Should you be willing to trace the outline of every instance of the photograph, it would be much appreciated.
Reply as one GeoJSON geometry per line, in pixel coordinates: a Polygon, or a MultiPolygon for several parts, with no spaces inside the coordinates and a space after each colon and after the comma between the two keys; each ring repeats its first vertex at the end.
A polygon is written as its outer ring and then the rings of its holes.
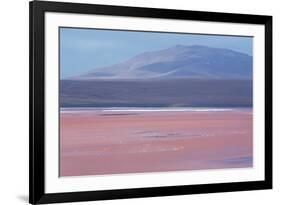
{"type": "Polygon", "coordinates": [[[30,1],[29,8],[29,169],[29,203],[34,204],[89,201],[167,196],[272,189],[272,16],[259,14],[218,12],[208,10],[202,11],[158,8],[64,2],[30,1]]]}
{"type": "Polygon", "coordinates": [[[223,169],[253,169],[253,98],[253,36],[224,35],[203,33],[190,33],[126,30],[74,27],[59,27],[59,154],[59,177],[142,173],[187,171],[223,169]]]}

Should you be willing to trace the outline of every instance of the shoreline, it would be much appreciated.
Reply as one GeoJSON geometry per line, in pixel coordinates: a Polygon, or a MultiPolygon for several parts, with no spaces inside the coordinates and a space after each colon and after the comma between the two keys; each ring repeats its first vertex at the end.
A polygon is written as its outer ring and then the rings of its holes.
{"type": "Polygon", "coordinates": [[[59,112],[69,112],[73,111],[74,112],[85,111],[85,112],[89,111],[89,112],[93,111],[112,112],[213,112],[234,111],[241,111],[247,110],[251,111],[254,109],[251,107],[61,107],[59,112]]]}

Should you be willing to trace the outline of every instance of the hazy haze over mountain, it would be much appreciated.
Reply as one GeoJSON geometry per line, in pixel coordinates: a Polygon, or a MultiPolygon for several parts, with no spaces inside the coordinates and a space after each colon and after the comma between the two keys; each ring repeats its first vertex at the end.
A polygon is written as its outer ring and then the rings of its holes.
{"type": "Polygon", "coordinates": [[[252,56],[228,49],[215,48],[198,45],[189,46],[177,45],[166,49],[142,53],[126,61],[106,67],[95,68],[92,72],[82,75],[70,78],[73,80],[84,80],[107,79],[144,79],[157,78],[161,79],[172,78],[200,78],[215,79],[219,78],[248,79],[252,79],[252,56]]]}

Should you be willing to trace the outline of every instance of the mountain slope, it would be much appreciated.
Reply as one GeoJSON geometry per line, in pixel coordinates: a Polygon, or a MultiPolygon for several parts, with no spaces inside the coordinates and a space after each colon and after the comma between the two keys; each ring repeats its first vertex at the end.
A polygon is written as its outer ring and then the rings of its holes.
{"type": "Polygon", "coordinates": [[[213,48],[205,46],[197,46],[199,45],[189,46],[178,45],[176,46],[162,50],[142,53],[124,62],[106,67],[96,68],[90,73],[72,78],[78,80],[107,79],[138,79],[159,78],[163,79],[168,78],[243,78],[252,79],[252,56],[227,49],[213,48]]]}

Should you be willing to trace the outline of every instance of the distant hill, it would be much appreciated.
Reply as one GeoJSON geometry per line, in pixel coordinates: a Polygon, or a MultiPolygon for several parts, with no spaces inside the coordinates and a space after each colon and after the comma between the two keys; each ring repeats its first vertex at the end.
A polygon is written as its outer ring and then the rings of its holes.
{"type": "Polygon", "coordinates": [[[252,107],[252,57],[246,54],[226,49],[213,48],[204,46],[186,46],[178,45],[167,49],[151,52],[146,52],[136,56],[124,62],[107,67],[98,68],[89,73],[69,79],[60,81],[60,103],[62,107],[128,107],[180,107],[184,106],[201,107],[252,107]]]}
{"type": "Polygon", "coordinates": [[[252,80],[222,79],[158,79],[136,80],[114,80],[60,80],[60,106],[63,107],[147,107],[228,107],[252,107],[252,80]]]}
{"type": "Polygon", "coordinates": [[[124,62],[116,64],[111,66],[98,68],[89,73],[71,78],[73,80],[83,80],[106,79],[142,79],[157,78],[161,79],[176,78],[193,78],[222,79],[228,78],[237,79],[252,79],[252,69],[253,63],[252,56],[242,53],[227,49],[215,48],[197,45],[192,46],[176,45],[176,46],[161,50],[150,52],[146,52],[138,55],[124,62]]]}

